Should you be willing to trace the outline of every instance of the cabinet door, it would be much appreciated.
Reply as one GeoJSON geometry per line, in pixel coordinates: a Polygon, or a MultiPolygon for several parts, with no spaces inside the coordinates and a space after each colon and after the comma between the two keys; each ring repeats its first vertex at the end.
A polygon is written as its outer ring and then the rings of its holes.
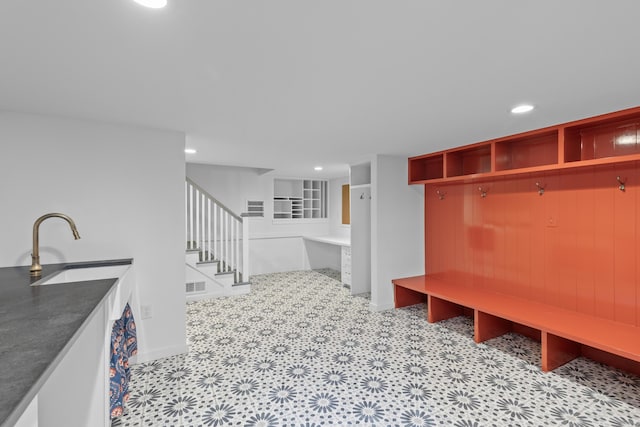
{"type": "Polygon", "coordinates": [[[38,409],[39,427],[59,427],[62,419],[66,427],[106,427],[111,424],[109,420],[108,373],[108,344],[109,340],[107,334],[107,317],[106,306],[102,304],[59,364],[51,374],[41,389],[38,395],[38,409]]]}
{"type": "Polygon", "coordinates": [[[351,293],[354,295],[371,291],[371,208],[370,187],[359,187],[351,190],[351,258],[352,262],[351,293]]]}

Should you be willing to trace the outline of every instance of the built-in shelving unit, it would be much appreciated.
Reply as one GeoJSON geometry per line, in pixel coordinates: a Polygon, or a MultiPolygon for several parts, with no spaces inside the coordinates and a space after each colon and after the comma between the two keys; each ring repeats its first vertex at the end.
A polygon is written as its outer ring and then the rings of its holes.
{"type": "Polygon", "coordinates": [[[424,184],[429,182],[466,180],[470,177],[487,177],[557,169],[572,168],[601,164],[640,160],[640,107],[621,111],[488,141],[439,152],[409,158],[408,178],[409,184],[424,184]]]}
{"type": "Polygon", "coordinates": [[[327,181],[321,180],[281,179],[274,179],[273,216],[274,219],[319,219],[327,217],[327,181]]]}
{"type": "Polygon", "coordinates": [[[541,341],[541,366],[544,371],[552,370],[578,356],[585,356],[640,375],[640,273],[640,227],[640,107],[621,111],[411,158],[408,164],[408,183],[424,185],[424,243],[425,275],[393,280],[396,307],[428,301],[428,321],[433,322],[460,315],[471,315],[474,323],[474,341],[481,342],[511,331],[541,341]]]}

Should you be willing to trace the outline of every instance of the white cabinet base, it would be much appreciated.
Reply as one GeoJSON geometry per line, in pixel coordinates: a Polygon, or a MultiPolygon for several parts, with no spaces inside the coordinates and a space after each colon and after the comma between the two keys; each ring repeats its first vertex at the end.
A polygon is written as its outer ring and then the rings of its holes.
{"type": "Polygon", "coordinates": [[[342,246],[341,253],[341,281],[344,285],[351,286],[351,247],[342,246]]]}

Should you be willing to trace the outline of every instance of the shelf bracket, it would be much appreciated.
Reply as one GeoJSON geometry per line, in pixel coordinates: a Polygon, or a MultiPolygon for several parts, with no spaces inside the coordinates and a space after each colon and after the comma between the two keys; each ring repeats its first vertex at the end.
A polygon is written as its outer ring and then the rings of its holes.
{"type": "Polygon", "coordinates": [[[626,180],[626,178],[622,178],[619,176],[616,177],[617,180],[619,185],[618,188],[620,191],[625,192],[626,188],[625,186],[626,180]]]}
{"type": "Polygon", "coordinates": [[[538,182],[535,183],[535,184],[538,189],[538,193],[541,197],[543,195],[545,190],[546,184],[541,184],[538,182]]]}

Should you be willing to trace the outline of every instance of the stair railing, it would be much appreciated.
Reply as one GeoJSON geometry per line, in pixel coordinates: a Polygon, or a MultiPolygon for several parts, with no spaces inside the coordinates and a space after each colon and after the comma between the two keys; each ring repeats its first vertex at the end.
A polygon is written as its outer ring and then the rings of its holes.
{"type": "Polygon", "coordinates": [[[185,228],[187,250],[199,249],[200,253],[200,261],[219,261],[218,273],[233,272],[234,276],[234,283],[249,282],[249,243],[248,220],[232,211],[191,180],[186,177],[185,190],[185,213],[186,217],[185,228]]]}

